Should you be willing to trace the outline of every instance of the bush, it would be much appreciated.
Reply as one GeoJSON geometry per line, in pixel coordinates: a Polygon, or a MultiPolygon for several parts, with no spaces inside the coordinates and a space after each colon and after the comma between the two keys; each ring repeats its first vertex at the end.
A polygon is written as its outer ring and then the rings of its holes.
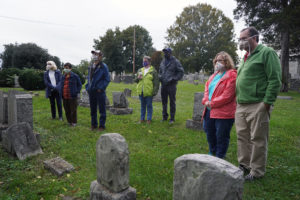
{"type": "Polygon", "coordinates": [[[82,85],[84,85],[85,81],[85,79],[82,74],[83,73],[79,73],[81,72],[77,69],[76,68],[72,68],[72,72],[76,73],[80,78],[82,85]]]}
{"type": "Polygon", "coordinates": [[[43,77],[44,73],[43,71],[32,69],[26,69],[24,70],[23,70],[19,77],[19,84],[26,90],[41,90],[45,88],[43,77]]]}
{"type": "Polygon", "coordinates": [[[0,87],[13,87],[14,85],[14,76],[17,75],[19,76],[21,72],[21,70],[17,68],[5,68],[0,71],[0,87]]]}

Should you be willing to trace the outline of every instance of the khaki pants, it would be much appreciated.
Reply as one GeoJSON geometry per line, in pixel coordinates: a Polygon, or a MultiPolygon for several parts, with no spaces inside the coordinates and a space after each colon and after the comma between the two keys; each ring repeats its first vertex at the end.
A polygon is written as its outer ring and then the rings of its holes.
{"type": "Polygon", "coordinates": [[[266,170],[267,154],[268,146],[269,124],[271,108],[269,112],[267,111],[263,102],[258,103],[248,104],[237,104],[237,107],[235,117],[235,123],[237,135],[238,155],[238,160],[239,164],[244,166],[249,169],[251,174],[256,177],[260,177],[264,176],[266,170]]]}

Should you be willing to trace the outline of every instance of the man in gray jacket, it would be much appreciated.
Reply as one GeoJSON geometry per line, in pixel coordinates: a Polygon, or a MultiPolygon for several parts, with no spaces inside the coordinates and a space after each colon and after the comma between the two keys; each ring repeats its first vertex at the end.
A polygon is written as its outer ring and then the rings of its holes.
{"type": "Polygon", "coordinates": [[[159,79],[161,83],[161,93],[163,110],[162,113],[163,117],[162,121],[167,121],[168,119],[168,114],[167,110],[168,98],[169,96],[170,102],[170,119],[169,123],[171,124],[174,123],[175,119],[176,105],[176,92],[177,88],[176,87],[178,80],[179,80],[183,77],[184,71],[184,70],[180,62],[173,56],[172,55],[172,50],[169,48],[165,48],[164,50],[163,48],[164,57],[165,57],[162,61],[160,65],[159,72],[159,79]]]}

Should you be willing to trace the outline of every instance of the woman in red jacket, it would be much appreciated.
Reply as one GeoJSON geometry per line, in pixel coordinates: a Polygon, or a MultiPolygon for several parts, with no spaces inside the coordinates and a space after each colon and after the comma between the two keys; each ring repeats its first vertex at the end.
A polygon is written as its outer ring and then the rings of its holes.
{"type": "Polygon", "coordinates": [[[205,105],[205,108],[203,114],[204,123],[203,124],[204,131],[206,132],[208,144],[209,144],[209,154],[214,155],[220,158],[224,158],[226,154],[229,145],[230,137],[230,133],[232,126],[234,122],[234,117],[236,108],[235,93],[235,85],[237,73],[234,68],[234,64],[231,56],[227,53],[222,51],[216,55],[213,61],[213,64],[215,68],[215,73],[211,75],[205,86],[205,93],[201,103],[205,105]]]}

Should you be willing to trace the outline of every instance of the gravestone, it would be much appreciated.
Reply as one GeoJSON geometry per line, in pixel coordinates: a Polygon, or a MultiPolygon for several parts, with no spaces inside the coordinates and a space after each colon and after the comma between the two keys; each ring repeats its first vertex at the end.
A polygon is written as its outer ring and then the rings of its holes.
{"type": "Polygon", "coordinates": [[[193,84],[194,82],[194,74],[189,74],[188,77],[188,83],[189,83],[193,84]]]}
{"type": "Polygon", "coordinates": [[[131,75],[124,75],[123,78],[123,82],[126,84],[130,84],[134,83],[134,77],[131,75]]]}
{"type": "Polygon", "coordinates": [[[174,162],[173,196],[173,200],[197,200],[201,199],[206,200],[242,200],[244,178],[243,177],[243,173],[240,169],[228,162],[222,159],[215,157],[207,155],[201,154],[188,154],[177,158],[174,162]]]}
{"type": "Polygon", "coordinates": [[[277,96],[277,99],[287,100],[291,100],[294,99],[290,96],[277,96]]]}
{"type": "Polygon", "coordinates": [[[57,157],[52,159],[44,161],[44,166],[45,168],[50,170],[51,172],[52,173],[57,176],[61,176],[66,173],[73,171],[75,169],[71,164],[59,157],[57,157]]]}
{"type": "Polygon", "coordinates": [[[114,79],[113,80],[114,83],[120,83],[121,82],[121,78],[120,75],[115,75],[114,79]]]}
{"type": "Polygon", "coordinates": [[[14,87],[16,88],[20,88],[21,87],[19,83],[19,76],[15,75],[14,78],[14,87]]]}
{"type": "Polygon", "coordinates": [[[156,102],[161,102],[162,101],[161,96],[161,86],[160,84],[159,89],[157,93],[153,98],[153,101],[156,102]]]}
{"type": "Polygon", "coordinates": [[[192,119],[188,119],[186,122],[186,128],[196,130],[202,130],[202,125],[201,120],[204,108],[204,105],[202,105],[202,100],[204,96],[204,93],[200,92],[194,94],[194,102],[193,111],[193,115],[192,119]]]}
{"type": "Polygon", "coordinates": [[[131,97],[132,90],[131,90],[127,88],[125,88],[124,91],[125,96],[127,97],[131,97]]]}
{"type": "Polygon", "coordinates": [[[2,91],[0,91],[0,124],[7,124],[8,122],[7,107],[7,93],[5,93],[2,91]]]}
{"type": "Polygon", "coordinates": [[[125,94],[122,92],[114,92],[112,93],[113,97],[113,106],[109,109],[112,114],[117,115],[132,114],[133,110],[132,108],[128,108],[129,104],[128,100],[126,98],[125,94]]]}
{"type": "MultiPolygon", "coordinates": [[[[90,107],[89,98],[88,92],[87,91],[83,89],[81,92],[80,98],[78,102],[78,105],[84,107],[90,107]]],[[[110,107],[110,103],[108,98],[107,97],[106,95],[106,108],[109,109],[110,107]]]]}
{"type": "Polygon", "coordinates": [[[8,125],[10,126],[13,124],[23,122],[28,122],[31,127],[32,130],[33,128],[33,113],[32,100],[32,96],[29,94],[20,93],[19,91],[11,90],[9,90],[8,95],[8,125]]]}
{"type": "Polygon", "coordinates": [[[128,146],[124,137],[119,134],[115,133],[102,134],[96,144],[97,175],[97,179],[91,183],[90,190],[90,200],[136,200],[136,189],[130,187],[129,182],[129,153],[128,146]]]}
{"type": "Polygon", "coordinates": [[[22,123],[17,123],[10,126],[6,130],[2,132],[2,145],[8,152],[12,154],[16,154],[19,159],[22,160],[26,159],[28,157],[43,153],[41,148],[37,140],[35,135],[32,130],[30,125],[26,122],[20,122],[22,123]]]}

